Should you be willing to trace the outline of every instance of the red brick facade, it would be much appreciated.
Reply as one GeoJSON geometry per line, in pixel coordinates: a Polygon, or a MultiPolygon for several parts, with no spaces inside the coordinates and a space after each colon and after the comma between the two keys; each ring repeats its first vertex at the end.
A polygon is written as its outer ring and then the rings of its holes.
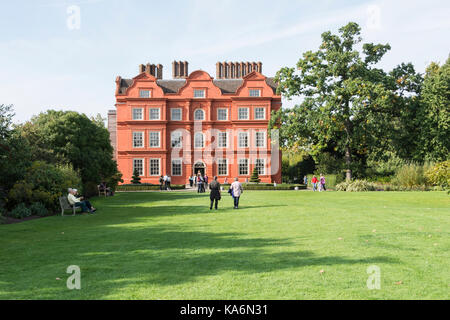
{"type": "MultiPolygon", "coordinates": [[[[140,66],[141,73],[132,79],[116,78],[116,114],[110,113],[111,121],[109,127],[114,127],[112,121],[116,118],[116,128],[110,128],[111,136],[119,169],[123,175],[124,183],[130,183],[135,166],[141,173],[141,182],[158,184],[159,175],[171,175],[172,184],[187,184],[189,176],[200,171],[211,177],[217,175],[222,184],[226,178],[229,182],[236,176],[242,181],[250,178],[253,168],[257,165],[262,182],[274,182],[281,183],[281,153],[268,136],[267,126],[272,111],[281,108],[281,97],[275,93],[275,85],[272,78],[267,78],[257,71],[253,71],[238,79],[235,72],[226,79],[215,80],[205,71],[194,71],[182,80],[163,80],[156,77],[157,72],[140,66]]],[[[187,63],[182,67],[178,64],[177,78],[181,78],[187,70],[187,63]]],[[[261,63],[256,66],[261,70],[261,63]]]]}

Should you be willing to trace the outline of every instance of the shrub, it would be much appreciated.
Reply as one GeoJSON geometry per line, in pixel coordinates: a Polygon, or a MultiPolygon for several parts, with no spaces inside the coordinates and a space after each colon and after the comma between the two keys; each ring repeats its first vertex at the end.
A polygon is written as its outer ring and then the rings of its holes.
{"type": "Polygon", "coordinates": [[[258,170],[255,166],[254,168],[250,179],[250,182],[257,183],[258,183],[262,180],[259,179],[259,175],[258,170]]]}
{"type": "MultiPolygon", "coordinates": [[[[144,183],[142,184],[124,184],[117,186],[116,191],[120,192],[135,191],[145,191],[160,190],[160,185],[158,184],[159,185],[144,183]]],[[[185,185],[171,185],[171,190],[176,190],[185,189],[185,185]]]]}
{"type": "Polygon", "coordinates": [[[89,198],[94,196],[98,196],[98,184],[94,182],[90,181],[83,184],[82,193],[84,196],[85,197],[89,198]]]}
{"type": "Polygon", "coordinates": [[[346,191],[351,192],[359,192],[376,191],[376,186],[372,183],[369,182],[365,180],[355,180],[348,184],[346,191]]]}
{"type": "Polygon", "coordinates": [[[20,219],[31,216],[31,210],[23,203],[19,203],[9,214],[9,216],[16,219],[20,219]]]}
{"type": "Polygon", "coordinates": [[[58,197],[67,192],[67,188],[71,187],[75,187],[79,185],[80,179],[77,173],[69,166],[58,166],[40,161],[35,161],[32,165],[26,172],[24,180],[16,182],[13,187],[9,192],[8,197],[8,207],[11,208],[18,204],[23,203],[30,205],[34,202],[40,202],[50,211],[57,210],[59,206],[58,201],[58,197]]]}
{"type": "Polygon", "coordinates": [[[425,176],[425,172],[431,167],[428,163],[423,165],[414,163],[410,163],[404,165],[397,170],[392,182],[395,185],[405,187],[411,189],[420,189],[419,187],[423,188],[427,186],[428,182],[425,176]]]}
{"type": "Polygon", "coordinates": [[[450,160],[446,160],[448,161],[441,162],[436,164],[425,172],[425,175],[429,183],[435,186],[443,188],[449,188],[450,186],[450,160]]]}
{"type": "Polygon", "coordinates": [[[140,175],[139,177],[139,173],[137,169],[136,168],[133,172],[131,183],[134,184],[141,184],[140,179],[141,181],[140,175]]]}
{"type": "Polygon", "coordinates": [[[340,183],[335,186],[337,192],[338,191],[347,191],[347,189],[350,183],[345,181],[340,183]]]}
{"type": "Polygon", "coordinates": [[[30,209],[32,215],[40,216],[42,217],[48,215],[48,211],[44,204],[43,204],[39,202],[33,202],[35,203],[31,204],[30,209]]]}

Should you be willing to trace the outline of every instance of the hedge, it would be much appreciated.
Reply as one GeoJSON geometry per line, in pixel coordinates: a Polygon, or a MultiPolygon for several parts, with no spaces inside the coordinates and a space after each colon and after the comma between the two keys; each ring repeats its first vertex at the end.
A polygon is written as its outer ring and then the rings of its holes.
{"type": "Polygon", "coordinates": [[[277,184],[276,188],[273,184],[263,184],[259,183],[257,184],[243,184],[243,189],[246,190],[294,190],[297,186],[299,190],[303,189],[307,189],[305,185],[295,184],[277,184]]]}
{"type": "MultiPolygon", "coordinates": [[[[123,184],[118,186],[117,186],[116,190],[117,192],[138,191],[145,191],[160,190],[160,185],[150,184],[123,184]]],[[[185,189],[185,185],[171,185],[170,188],[172,190],[178,190],[185,189]]]]}

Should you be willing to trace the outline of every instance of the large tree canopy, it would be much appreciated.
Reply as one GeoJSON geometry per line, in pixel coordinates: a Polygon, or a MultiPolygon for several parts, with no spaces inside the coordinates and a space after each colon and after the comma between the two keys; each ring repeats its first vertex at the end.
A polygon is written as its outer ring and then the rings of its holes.
{"type": "Polygon", "coordinates": [[[103,179],[109,178],[117,172],[117,167],[116,163],[112,158],[112,154],[113,150],[109,138],[109,134],[106,128],[95,121],[90,120],[86,115],[70,111],[69,112],[49,110],[34,117],[20,128],[23,135],[34,146],[33,155],[34,160],[40,160],[51,161],[61,163],[67,162],[72,164],[75,170],[79,170],[83,183],[92,182],[98,183],[103,179]]]}
{"type": "Polygon", "coordinates": [[[389,111],[395,95],[389,86],[388,74],[374,66],[391,47],[387,44],[364,43],[360,49],[360,27],[355,23],[350,23],[339,29],[338,36],[329,32],[322,33],[322,43],[318,51],[307,51],[297,63],[297,68],[283,67],[277,74],[276,78],[279,83],[278,92],[289,98],[300,95],[304,101],[292,109],[284,109],[273,115],[270,127],[280,129],[284,145],[289,147],[308,146],[312,155],[331,149],[344,157],[347,179],[351,179],[352,170],[359,159],[366,159],[369,149],[378,144],[377,137],[381,136],[386,120],[385,113],[389,111]]]}

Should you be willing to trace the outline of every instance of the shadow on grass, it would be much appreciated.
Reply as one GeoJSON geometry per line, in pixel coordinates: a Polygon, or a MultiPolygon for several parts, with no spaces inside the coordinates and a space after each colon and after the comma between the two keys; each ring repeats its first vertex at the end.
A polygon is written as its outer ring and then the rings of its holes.
{"type": "MultiPolygon", "coordinates": [[[[190,226],[169,224],[161,224],[150,226],[142,225],[136,226],[127,224],[150,216],[209,212],[209,208],[204,209],[193,206],[159,206],[150,208],[136,207],[127,207],[127,216],[115,214],[113,224],[108,218],[91,220],[92,224],[87,229],[71,232],[55,242],[51,249],[47,247],[35,246],[32,253],[27,256],[27,269],[37,273],[18,279],[14,283],[7,281],[0,281],[0,299],[11,299],[27,297],[30,287],[36,288],[32,299],[98,299],[105,298],[129,288],[137,290],[139,297],[149,299],[158,298],[158,288],[189,283],[197,286],[202,277],[231,273],[239,275],[248,275],[314,266],[364,264],[387,263],[399,263],[398,260],[384,256],[356,259],[337,256],[317,256],[313,252],[298,247],[298,237],[295,244],[288,238],[256,238],[244,233],[230,232],[209,232],[189,230],[190,226]],[[70,265],[79,265],[82,273],[82,290],[68,290],[64,281],[54,281],[55,277],[66,279],[65,269],[70,265]],[[153,209],[147,216],[146,209],[153,209]],[[280,251],[280,246],[286,250],[280,251]]],[[[130,204],[138,204],[142,200],[140,195],[130,204]]],[[[165,200],[173,196],[169,195],[161,197],[165,200]]],[[[113,200],[105,207],[115,205],[113,200]]]]}

